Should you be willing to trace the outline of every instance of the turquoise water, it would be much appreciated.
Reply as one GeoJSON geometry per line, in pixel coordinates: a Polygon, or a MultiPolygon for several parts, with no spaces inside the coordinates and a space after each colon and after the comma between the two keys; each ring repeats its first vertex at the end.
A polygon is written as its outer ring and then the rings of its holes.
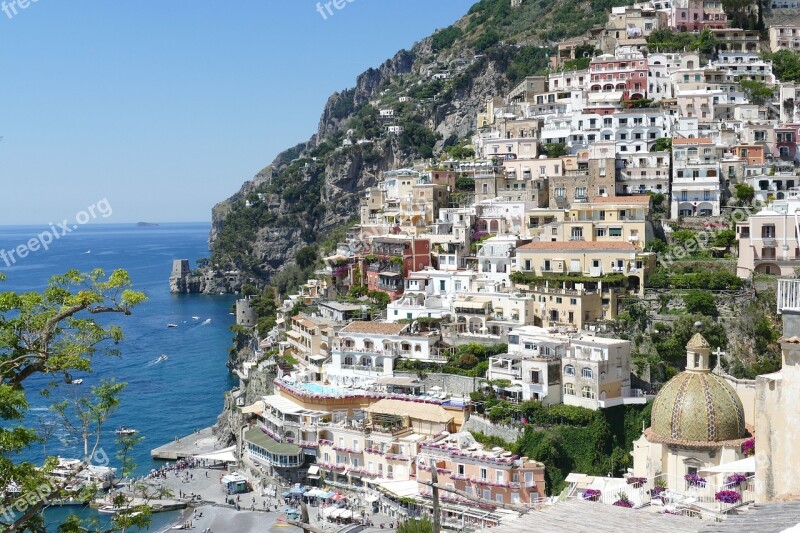
{"type": "MultiPolygon", "coordinates": [[[[225,366],[231,339],[229,328],[235,318],[229,314],[234,300],[233,296],[173,295],[169,293],[168,279],[173,258],[197,259],[208,256],[207,243],[209,228],[208,224],[172,224],[142,228],[131,225],[94,225],[88,224],[53,243],[48,251],[40,250],[10,266],[0,260],[0,269],[8,278],[0,284],[0,291],[42,291],[50,276],[72,268],[81,270],[125,268],[130,273],[136,290],[145,292],[149,298],[128,317],[103,315],[93,317],[99,324],[120,324],[126,337],[119,347],[123,355],[118,358],[99,356],[94,360],[94,373],[73,376],[84,380],[79,390],[87,392],[102,379],[112,378],[128,383],[120,408],[105,426],[100,443],[112,466],[118,466],[114,429],[121,425],[137,429],[146,440],[133,453],[139,476],[160,465],[150,458],[149,450],[214,423],[223,406],[223,393],[236,385],[225,366]],[[154,363],[162,353],[169,357],[165,362],[154,363]],[[166,328],[167,323],[179,324],[176,329],[166,328]]],[[[47,420],[57,422],[58,418],[48,408],[64,395],[70,388],[63,384],[50,400],[35,394],[48,380],[40,377],[26,382],[31,409],[29,421],[47,420]]],[[[47,443],[46,454],[79,457],[83,454],[73,435],[62,426],[47,443]]],[[[31,227],[0,227],[0,250],[7,250],[26,242],[47,228],[31,227]]],[[[44,445],[27,450],[22,459],[40,463],[44,455],[44,445]]],[[[156,515],[156,522],[175,521],[175,515],[156,515]]],[[[73,509],[53,510],[48,519],[58,516],[73,509]]]]}
{"type": "Polygon", "coordinates": [[[316,383],[304,383],[299,386],[304,389],[315,394],[326,395],[351,395],[355,392],[347,389],[335,388],[337,387],[326,386],[316,383]]]}

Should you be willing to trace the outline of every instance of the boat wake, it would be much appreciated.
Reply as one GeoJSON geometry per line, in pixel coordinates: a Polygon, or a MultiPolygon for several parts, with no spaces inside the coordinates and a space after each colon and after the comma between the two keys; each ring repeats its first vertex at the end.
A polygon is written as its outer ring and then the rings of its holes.
{"type": "Polygon", "coordinates": [[[208,318],[210,319],[207,319],[200,324],[202,326],[209,325],[212,321],[212,319],[208,318]]]}
{"type": "Polygon", "coordinates": [[[156,359],[150,362],[146,365],[146,367],[150,367],[161,363],[167,360],[168,358],[167,356],[162,354],[161,356],[160,356],[156,359]]]}

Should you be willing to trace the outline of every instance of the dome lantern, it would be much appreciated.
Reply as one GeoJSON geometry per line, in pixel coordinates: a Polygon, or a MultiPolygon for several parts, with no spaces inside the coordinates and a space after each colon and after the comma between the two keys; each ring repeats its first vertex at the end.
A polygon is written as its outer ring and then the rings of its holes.
{"type": "Polygon", "coordinates": [[[687,354],[686,371],[703,372],[708,373],[710,370],[709,362],[711,347],[707,341],[700,333],[696,333],[690,340],[686,346],[687,354]]]}

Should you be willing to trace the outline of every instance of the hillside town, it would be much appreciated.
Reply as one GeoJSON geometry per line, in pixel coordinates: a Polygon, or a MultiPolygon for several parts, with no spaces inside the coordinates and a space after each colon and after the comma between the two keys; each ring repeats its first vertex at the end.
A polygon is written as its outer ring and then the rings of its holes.
{"type": "MultiPolygon", "coordinates": [[[[467,140],[437,159],[385,171],[361,199],[358,220],[297,293],[282,298],[266,331],[252,294],[236,302],[237,328],[252,335],[247,358],[236,371],[241,383],[226,399],[238,432],[236,454],[241,473],[261,487],[318,487],[353,495],[374,511],[400,520],[427,516],[451,529],[551,530],[587,515],[625,528],[633,517],[657,531],[697,531],[707,523],[739,523],[776,502],[795,499],[800,492],[798,463],[792,446],[800,417],[791,399],[799,388],[800,280],[793,279],[800,264],[799,85],[782,79],[774,53],[800,50],[800,22],[794,2],[773,2],[766,31],[736,28],[718,0],[655,0],[612,9],[606,25],[557,45],[547,75],[529,76],[510,91],[487,99],[467,140]],[[726,346],[698,319],[671,372],[641,364],[644,341],[619,329],[641,302],[664,299],[667,318],[683,288],[750,298],[761,281],[773,284],[783,329],[777,367],[747,379],[732,375],[726,346]],[[543,460],[508,448],[536,425],[513,406],[532,406],[560,413],[601,412],[632,407],[649,413],[627,453],[606,476],[574,471],[557,482],[543,460]],[[702,270],[713,281],[690,286],[680,284],[702,270]],[[270,392],[253,397],[254,384],[266,381],[270,392]],[[700,259],[700,270],[687,270],[685,259],[700,259]],[[692,35],[681,47],[670,37],[692,35]]],[[[385,135],[401,135],[393,102],[374,101],[385,135]]],[[[470,64],[464,61],[426,65],[420,75],[443,80],[470,64]]],[[[341,141],[344,148],[371,142],[349,134],[341,141]]],[[[645,318],[643,330],[658,333],[658,327],[645,318]]],[[[412,97],[400,95],[396,104],[413,105],[412,97]]]]}

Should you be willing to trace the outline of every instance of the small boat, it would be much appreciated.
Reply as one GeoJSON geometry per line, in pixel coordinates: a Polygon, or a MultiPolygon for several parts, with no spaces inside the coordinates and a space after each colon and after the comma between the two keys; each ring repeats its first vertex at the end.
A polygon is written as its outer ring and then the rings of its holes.
{"type": "Polygon", "coordinates": [[[156,363],[164,362],[164,361],[168,360],[168,356],[164,354],[163,354],[159,356],[159,357],[156,361],[156,363]]]}
{"type": "Polygon", "coordinates": [[[75,385],[80,385],[83,383],[83,379],[81,378],[70,381],[72,382],[69,383],[75,385]]]}
{"type": "MultiPolygon", "coordinates": [[[[109,505],[98,508],[97,512],[103,514],[108,514],[112,515],[122,513],[131,509],[127,507],[122,508],[109,505]]],[[[135,516],[141,513],[137,512],[130,514],[130,516],[135,516]]]]}
{"type": "Polygon", "coordinates": [[[169,323],[168,325],[167,323],[167,328],[177,328],[178,326],[178,324],[173,323],[169,323]]]}
{"type": "Polygon", "coordinates": [[[199,320],[200,318],[200,316],[192,316],[191,318],[194,320],[199,320]]]}
{"type": "Polygon", "coordinates": [[[89,250],[84,253],[86,254],[90,254],[92,253],[91,250],[89,250]]]}
{"type": "Polygon", "coordinates": [[[118,435],[129,435],[136,434],[137,430],[136,429],[128,428],[124,426],[121,426],[114,431],[118,435]]]}

